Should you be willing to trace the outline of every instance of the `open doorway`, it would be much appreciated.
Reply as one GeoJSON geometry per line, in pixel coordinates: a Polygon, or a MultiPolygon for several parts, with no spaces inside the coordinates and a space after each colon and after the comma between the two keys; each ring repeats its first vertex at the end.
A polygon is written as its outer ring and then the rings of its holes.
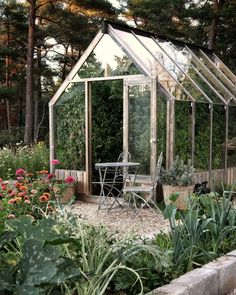
{"type": "MultiPolygon", "coordinates": [[[[100,162],[112,162],[116,161],[123,148],[123,80],[112,80],[106,81],[96,81],[91,83],[92,111],[92,182],[96,182],[99,181],[98,173],[95,169],[95,163],[100,162]]],[[[99,195],[100,189],[100,185],[92,185],[92,195],[99,195]]]]}

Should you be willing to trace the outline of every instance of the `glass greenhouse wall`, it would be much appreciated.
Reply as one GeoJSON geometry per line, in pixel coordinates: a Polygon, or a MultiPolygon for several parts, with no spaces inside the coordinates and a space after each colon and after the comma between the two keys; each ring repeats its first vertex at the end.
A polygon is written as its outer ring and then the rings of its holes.
{"type": "MultiPolygon", "coordinates": [[[[104,22],[103,26],[49,103],[50,115],[50,157],[60,159],[61,167],[56,167],[60,177],[66,176],[70,174],[76,176],[81,183],[81,193],[89,194],[96,193],[91,185],[98,178],[94,169],[94,163],[115,161],[122,151],[129,151],[132,155],[132,160],[140,163],[139,174],[147,178],[154,174],[157,158],[161,151],[165,154],[164,165],[169,166],[177,155],[185,161],[191,159],[196,171],[207,171],[208,180],[214,180],[215,175],[223,181],[230,182],[236,175],[236,77],[213,52],[206,49],[159,36],[130,27],[109,22],[104,22]]],[[[52,164],[51,171],[56,168],[52,164]]]]}

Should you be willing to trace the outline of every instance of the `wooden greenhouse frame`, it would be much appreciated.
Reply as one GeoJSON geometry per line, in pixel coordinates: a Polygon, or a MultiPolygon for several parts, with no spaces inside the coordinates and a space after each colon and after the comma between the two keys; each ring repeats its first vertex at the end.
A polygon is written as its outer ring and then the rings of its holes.
{"type": "Polygon", "coordinates": [[[191,121],[189,128],[191,135],[191,159],[193,164],[195,163],[196,143],[195,139],[197,103],[205,103],[209,108],[209,140],[208,167],[207,171],[196,172],[196,182],[204,180],[210,181],[214,178],[229,183],[235,182],[236,176],[236,167],[230,167],[228,160],[229,126],[233,122],[229,122],[229,110],[236,110],[236,77],[228,67],[210,50],[153,34],[134,28],[106,21],[87,49],[61,85],[49,103],[50,143],[50,161],[56,157],[55,114],[55,107],[69,86],[75,83],[83,83],[84,98],[85,140],[85,164],[84,169],[56,169],[52,163],[50,170],[55,172],[60,179],[70,175],[75,176],[80,184],[80,192],[87,195],[92,194],[92,94],[92,83],[96,81],[110,81],[119,80],[123,81],[123,150],[129,150],[129,91],[134,86],[148,85],[150,92],[150,130],[149,134],[150,140],[150,169],[147,178],[154,174],[157,159],[159,152],[157,148],[158,136],[158,115],[159,108],[157,100],[160,94],[166,98],[166,136],[165,165],[169,168],[175,157],[176,104],[180,101],[188,102],[191,106],[191,121]],[[115,72],[103,62],[107,62],[105,54],[100,65],[103,69],[99,75],[83,76],[80,71],[92,55],[97,58],[96,51],[106,36],[120,48],[129,61],[137,69],[138,73],[115,72]],[[223,167],[219,169],[212,169],[213,147],[214,105],[222,105],[225,111],[224,118],[224,144],[223,167]]]}

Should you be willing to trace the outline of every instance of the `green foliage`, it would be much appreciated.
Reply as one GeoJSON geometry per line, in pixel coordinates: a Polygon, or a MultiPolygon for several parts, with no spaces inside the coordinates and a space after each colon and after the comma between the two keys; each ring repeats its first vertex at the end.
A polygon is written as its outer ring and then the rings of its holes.
{"type": "Polygon", "coordinates": [[[83,170],[85,169],[85,104],[84,83],[72,83],[65,91],[60,98],[56,105],[56,158],[60,160],[62,168],[66,169],[83,170]]]}
{"type": "Polygon", "coordinates": [[[175,276],[179,275],[194,268],[202,265],[229,251],[234,249],[236,245],[235,240],[236,216],[236,212],[231,203],[230,198],[231,196],[224,194],[221,196],[211,193],[212,194],[199,196],[192,196],[190,204],[188,209],[184,211],[177,211],[176,207],[172,204],[167,206],[164,213],[165,218],[169,218],[171,233],[170,231],[170,236],[173,249],[173,261],[175,273],[175,276]]]}
{"type": "Polygon", "coordinates": [[[194,169],[192,165],[190,159],[186,165],[185,165],[183,161],[177,156],[175,160],[171,166],[170,169],[161,168],[160,176],[160,180],[162,184],[173,185],[173,186],[178,185],[183,186],[187,186],[193,183],[193,177],[194,169]]]}
{"type": "Polygon", "coordinates": [[[6,221],[4,231],[0,232],[0,290],[9,291],[15,294],[50,294],[55,290],[58,294],[101,295],[109,291],[122,290],[130,294],[143,294],[144,291],[153,289],[156,284],[161,284],[161,275],[164,279],[171,265],[171,251],[160,249],[154,245],[148,245],[143,241],[133,237],[129,237],[117,240],[102,227],[95,228],[87,225],[68,215],[58,215],[55,220],[50,218],[34,221],[30,217],[22,216],[17,219],[6,221]],[[159,277],[158,282],[155,280],[159,277]]]}
{"type": "Polygon", "coordinates": [[[92,140],[93,148],[93,163],[99,162],[116,161],[119,155],[122,151],[122,131],[123,101],[122,96],[123,86],[123,82],[118,80],[119,81],[110,81],[94,82],[92,85],[92,111],[93,115],[92,122],[92,132],[93,136],[92,140]]]}
{"type": "Polygon", "coordinates": [[[0,147],[9,146],[14,146],[23,141],[24,132],[23,128],[13,128],[15,129],[11,129],[11,131],[4,129],[5,130],[1,130],[0,137],[0,147]]]}
{"type": "Polygon", "coordinates": [[[27,171],[34,173],[41,170],[45,169],[47,170],[49,166],[48,150],[44,143],[41,142],[31,147],[23,146],[20,145],[12,148],[5,147],[0,150],[0,177],[4,179],[15,179],[15,173],[17,169],[22,168],[27,171]]]}
{"type": "Polygon", "coordinates": [[[19,219],[7,221],[5,231],[1,235],[0,260],[1,258],[0,275],[0,290],[7,290],[13,292],[13,294],[47,294],[50,290],[52,286],[56,286],[62,284],[68,279],[79,276],[79,270],[74,267],[74,263],[70,259],[63,256],[63,249],[60,245],[67,242],[68,238],[56,229],[56,222],[51,219],[45,219],[34,223],[31,217],[22,216],[19,219]],[[4,251],[5,247],[9,251],[4,251]]]}

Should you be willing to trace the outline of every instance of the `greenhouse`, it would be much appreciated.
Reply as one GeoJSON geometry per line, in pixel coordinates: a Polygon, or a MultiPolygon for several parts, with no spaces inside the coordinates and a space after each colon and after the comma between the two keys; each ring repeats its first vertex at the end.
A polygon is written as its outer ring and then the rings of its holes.
{"type": "Polygon", "coordinates": [[[154,173],[158,156],[162,152],[164,156],[164,166],[169,167],[177,155],[186,162],[190,158],[196,170],[196,179],[212,181],[216,179],[229,183],[236,179],[236,77],[228,67],[210,50],[153,34],[134,28],[110,22],[104,22],[101,29],[55,94],[49,103],[50,125],[50,159],[60,159],[60,165],[55,167],[51,163],[51,171],[55,169],[60,178],[70,175],[76,176],[80,184],[80,192],[84,194],[95,194],[93,184],[97,177],[94,163],[116,161],[121,151],[129,151],[133,159],[141,164],[137,174],[142,179],[150,178],[154,173]]]}

